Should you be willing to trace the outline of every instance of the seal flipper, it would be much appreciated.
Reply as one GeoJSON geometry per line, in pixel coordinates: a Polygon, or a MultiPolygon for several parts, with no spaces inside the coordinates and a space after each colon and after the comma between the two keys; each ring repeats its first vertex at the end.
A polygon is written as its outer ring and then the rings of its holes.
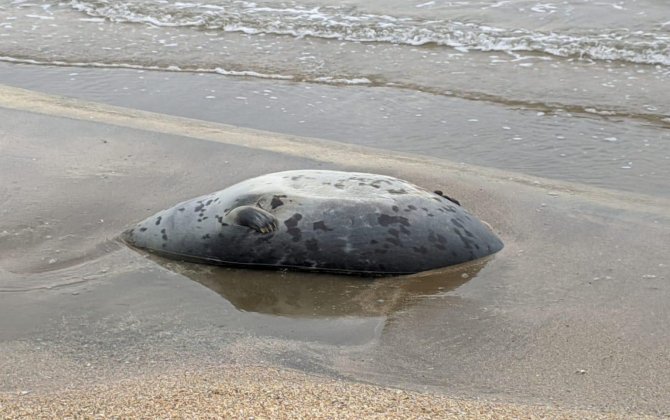
{"type": "Polygon", "coordinates": [[[232,210],[227,214],[226,219],[231,220],[233,224],[248,227],[255,230],[260,233],[265,234],[273,232],[277,230],[278,222],[274,215],[258,207],[252,206],[241,206],[232,210]]]}
{"type": "Polygon", "coordinates": [[[444,194],[441,190],[435,190],[434,193],[450,201],[459,206],[461,206],[460,202],[457,200],[444,194]]]}

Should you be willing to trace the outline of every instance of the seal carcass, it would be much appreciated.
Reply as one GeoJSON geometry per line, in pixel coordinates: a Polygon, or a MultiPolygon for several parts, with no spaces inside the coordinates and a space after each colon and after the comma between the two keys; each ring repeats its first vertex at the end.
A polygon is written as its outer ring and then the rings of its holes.
{"type": "Polygon", "coordinates": [[[131,245],[173,258],[204,263],[269,268],[283,268],[371,275],[408,274],[458,264],[493,254],[503,248],[503,243],[487,226],[446,196],[431,192],[403,180],[376,174],[318,170],[299,170],[268,174],[244,181],[220,191],[192,199],[160,212],[124,232],[123,239],[131,245]]]}

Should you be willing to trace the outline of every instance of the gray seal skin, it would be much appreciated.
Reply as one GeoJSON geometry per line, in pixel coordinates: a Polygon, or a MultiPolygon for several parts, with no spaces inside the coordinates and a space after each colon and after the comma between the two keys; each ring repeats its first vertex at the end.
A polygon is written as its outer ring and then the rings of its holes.
{"type": "Polygon", "coordinates": [[[269,268],[283,268],[365,275],[388,275],[409,274],[454,265],[490,255],[502,249],[503,243],[487,226],[446,196],[427,191],[406,181],[383,175],[321,170],[297,170],[264,175],[241,182],[223,190],[186,201],[154,215],[126,231],[121,237],[129,244],[175,259],[214,264],[269,268]]]}

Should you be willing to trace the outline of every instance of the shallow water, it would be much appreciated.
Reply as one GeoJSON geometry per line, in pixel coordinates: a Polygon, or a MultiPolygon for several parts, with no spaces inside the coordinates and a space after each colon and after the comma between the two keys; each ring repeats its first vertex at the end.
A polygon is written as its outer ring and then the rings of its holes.
{"type": "Polygon", "coordinates": [[[332,140],[384,149],[438,157],[457,162],[504,169],[547,178],[571,181],[613,189],[667,197],[670,193],[666,183],[670,176],[670,130],[637,119],[560,111],[553,112],[541,107],[515,106],[387,87],[343,86],[230,77],[208,74],[135,70],[32,66],[0,63],[0,80],[11,85],[111,104],[277,132],[332,140]]]}
{"type": "Polygon", "coordinates": [[[0,58],[10,62],[66,64],[101,67],[129,67],[209,72],[218,74],[325,83],[382,86],[492,102],[505,106],[538,107],[548,111],[625,116],[667,128],[669,108],[666,96],[669,73],[670,11],[659,2],[605,3],[594,1],[557,3],[511,2],[414,2],[330,4],[326,2],[299,3],[226,1],[203,3],[110,0],[58,2],[44,0],[38,3],[16,1],[0,8],[0,58]]]}

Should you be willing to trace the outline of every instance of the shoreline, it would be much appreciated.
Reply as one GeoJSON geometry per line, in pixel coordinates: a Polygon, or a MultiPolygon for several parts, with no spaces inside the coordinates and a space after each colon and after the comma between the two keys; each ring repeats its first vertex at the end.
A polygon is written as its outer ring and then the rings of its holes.
{"type": "Polygon", "coordinates": [[[275,80],[137,70],[62,68],[0,63],[0,78],[10,85],[93,102],[148,111],[158,115],[174,115],[196,120],[248,128],[291,136],[325,139],[332,142],[437,159],[441,159],[570,182],[579,182],[601,188],[617,189],[634,195],[639,193],[668,198],[664,182],[670,174],[665,168],[669,157],[664,146],[667,135],[661,128],[605,115],[588,114],[579,116],[568,110],[550,111],[519,103],[489,103],[481,97],[471,98],[442,97],[431,93],[407,92],[391,87],[336,86],[312,85],[275,80]]]}
{"type": "Polygon", "coordinates": [[[479,178],[478,182],[510,182],[521,186],[564,193],[594,202],[599,201],[603,204],[610,204],[617,208],[624,207],[630,210],[642,210],[664,216],[670,216],[670,199],[658,196],[620,191],[574,182],[546,178],[487,167],[453,162],[449,160],[349,144],[328,140],[283,134],[176,116],[110,105],[46,94],[0,84],[0,106],[11,109],[67,118],[159,133],[181,136],[224,144],[239,146],[303,158],[314,158],[319,161],[354,168],[373,168],[377,170],[392,170],[400,161],[405,172],[418,172],[427,166],[456,174],[479,178]]]}

